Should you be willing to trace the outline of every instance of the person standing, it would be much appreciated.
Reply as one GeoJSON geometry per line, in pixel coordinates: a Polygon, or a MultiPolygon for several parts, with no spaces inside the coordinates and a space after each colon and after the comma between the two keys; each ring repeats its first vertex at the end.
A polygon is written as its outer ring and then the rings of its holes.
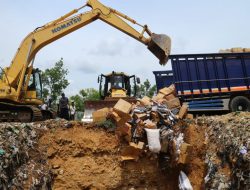
{"type": "Polygon", "coordinates": [[[61,118],[65,118],[63,119],[69,120],[69,101],[67,97],[66,97],[64,93],[63,94],[62,92],[61,97],[59,101],[60,119],[61,118]]]}
{"type": "Polygon", "coordinates": [[[75,120],[75,116],[76,110],[75,106],[74,101],[71,102],[70,111],[70,120],[75,120]]]}

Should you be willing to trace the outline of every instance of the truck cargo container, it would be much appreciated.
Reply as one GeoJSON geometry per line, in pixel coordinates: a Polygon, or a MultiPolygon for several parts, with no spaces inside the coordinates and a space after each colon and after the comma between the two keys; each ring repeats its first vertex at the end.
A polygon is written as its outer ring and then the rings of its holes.
{"type": "Polygon", "coordinates": [[[153,71],[153,72],[155,76],[157,89],[160,89],[171,85],[171,83],[172,85],[174,80],[173,75],[173,71],[171,70],[167,70],[165,71],[153,71]]]}
{"type": "MultiPolygon", "coordinates": [[[[250,53],[216,53],[214,54],[197,54],[171,55],[170,57],[173,73],[173,82],[175,85],[178,96],[182,102],[187,104],[189,108],[189,111],[216,111],[220,110],[241,111],[250,111],[250,53]]],[[[167,76],[170,71],[155,71],[154,74],[155,74],[157,87],[159,89],[168,85],[170,81],[166,82],[169,78],[167,76]]]]}

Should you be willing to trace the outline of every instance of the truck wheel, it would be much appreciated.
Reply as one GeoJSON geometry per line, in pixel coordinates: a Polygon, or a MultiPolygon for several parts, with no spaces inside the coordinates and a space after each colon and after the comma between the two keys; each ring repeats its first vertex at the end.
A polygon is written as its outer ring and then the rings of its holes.
{"type": "Polygon", "coordinates": [[[237,96],[233,98],[230,103],[230,109],[232,112],[241,111],[250,111],[250,101],[247,97],[241,96],[237,96]]]}

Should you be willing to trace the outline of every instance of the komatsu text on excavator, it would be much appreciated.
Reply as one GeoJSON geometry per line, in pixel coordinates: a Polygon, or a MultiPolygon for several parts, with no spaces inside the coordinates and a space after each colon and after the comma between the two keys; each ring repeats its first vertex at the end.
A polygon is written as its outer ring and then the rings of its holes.
{"type": "Polygon", "coordinates": [[[40,49],[62,37],[83,27],[98,19],[99,19],[123,32],[147,46],[150,51],[160,60],[160,64],[164,64],[167,62],[170,51],[170,38],[163,34],[159,35],[151,32],[147,26],[138,24],[135,20],[114,9],[108,7],[95,0],[88,0],[86,4],[79,8],[74,10],[55,20],[37,28],[26,37],[21,44],[9,67],[2,69],[2,77],[0,81],[0,121],[33,121],[40,120],[52,117],[51,113],[46,111],[41,111],[37,106],[42,104],[42,88],[39,70],[33,68],[35,56],[40,49]],[[131,26],[129,23],[142,27],[142,31],[138,31],[131,26]],[[90,7],[91,11],[79,12],[86,7],[90,7]]]}

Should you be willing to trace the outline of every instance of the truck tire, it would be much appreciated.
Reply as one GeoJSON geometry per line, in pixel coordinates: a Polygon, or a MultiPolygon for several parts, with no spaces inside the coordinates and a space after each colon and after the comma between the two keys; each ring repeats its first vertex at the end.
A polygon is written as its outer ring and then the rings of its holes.
{"type": "Polygon", "coordinates": [[[241,111],[250,111],[250,101],[247,97],[241,96],[237,96],[233,98],[230,103],[230,109],[232,112],[241,111]]]}

